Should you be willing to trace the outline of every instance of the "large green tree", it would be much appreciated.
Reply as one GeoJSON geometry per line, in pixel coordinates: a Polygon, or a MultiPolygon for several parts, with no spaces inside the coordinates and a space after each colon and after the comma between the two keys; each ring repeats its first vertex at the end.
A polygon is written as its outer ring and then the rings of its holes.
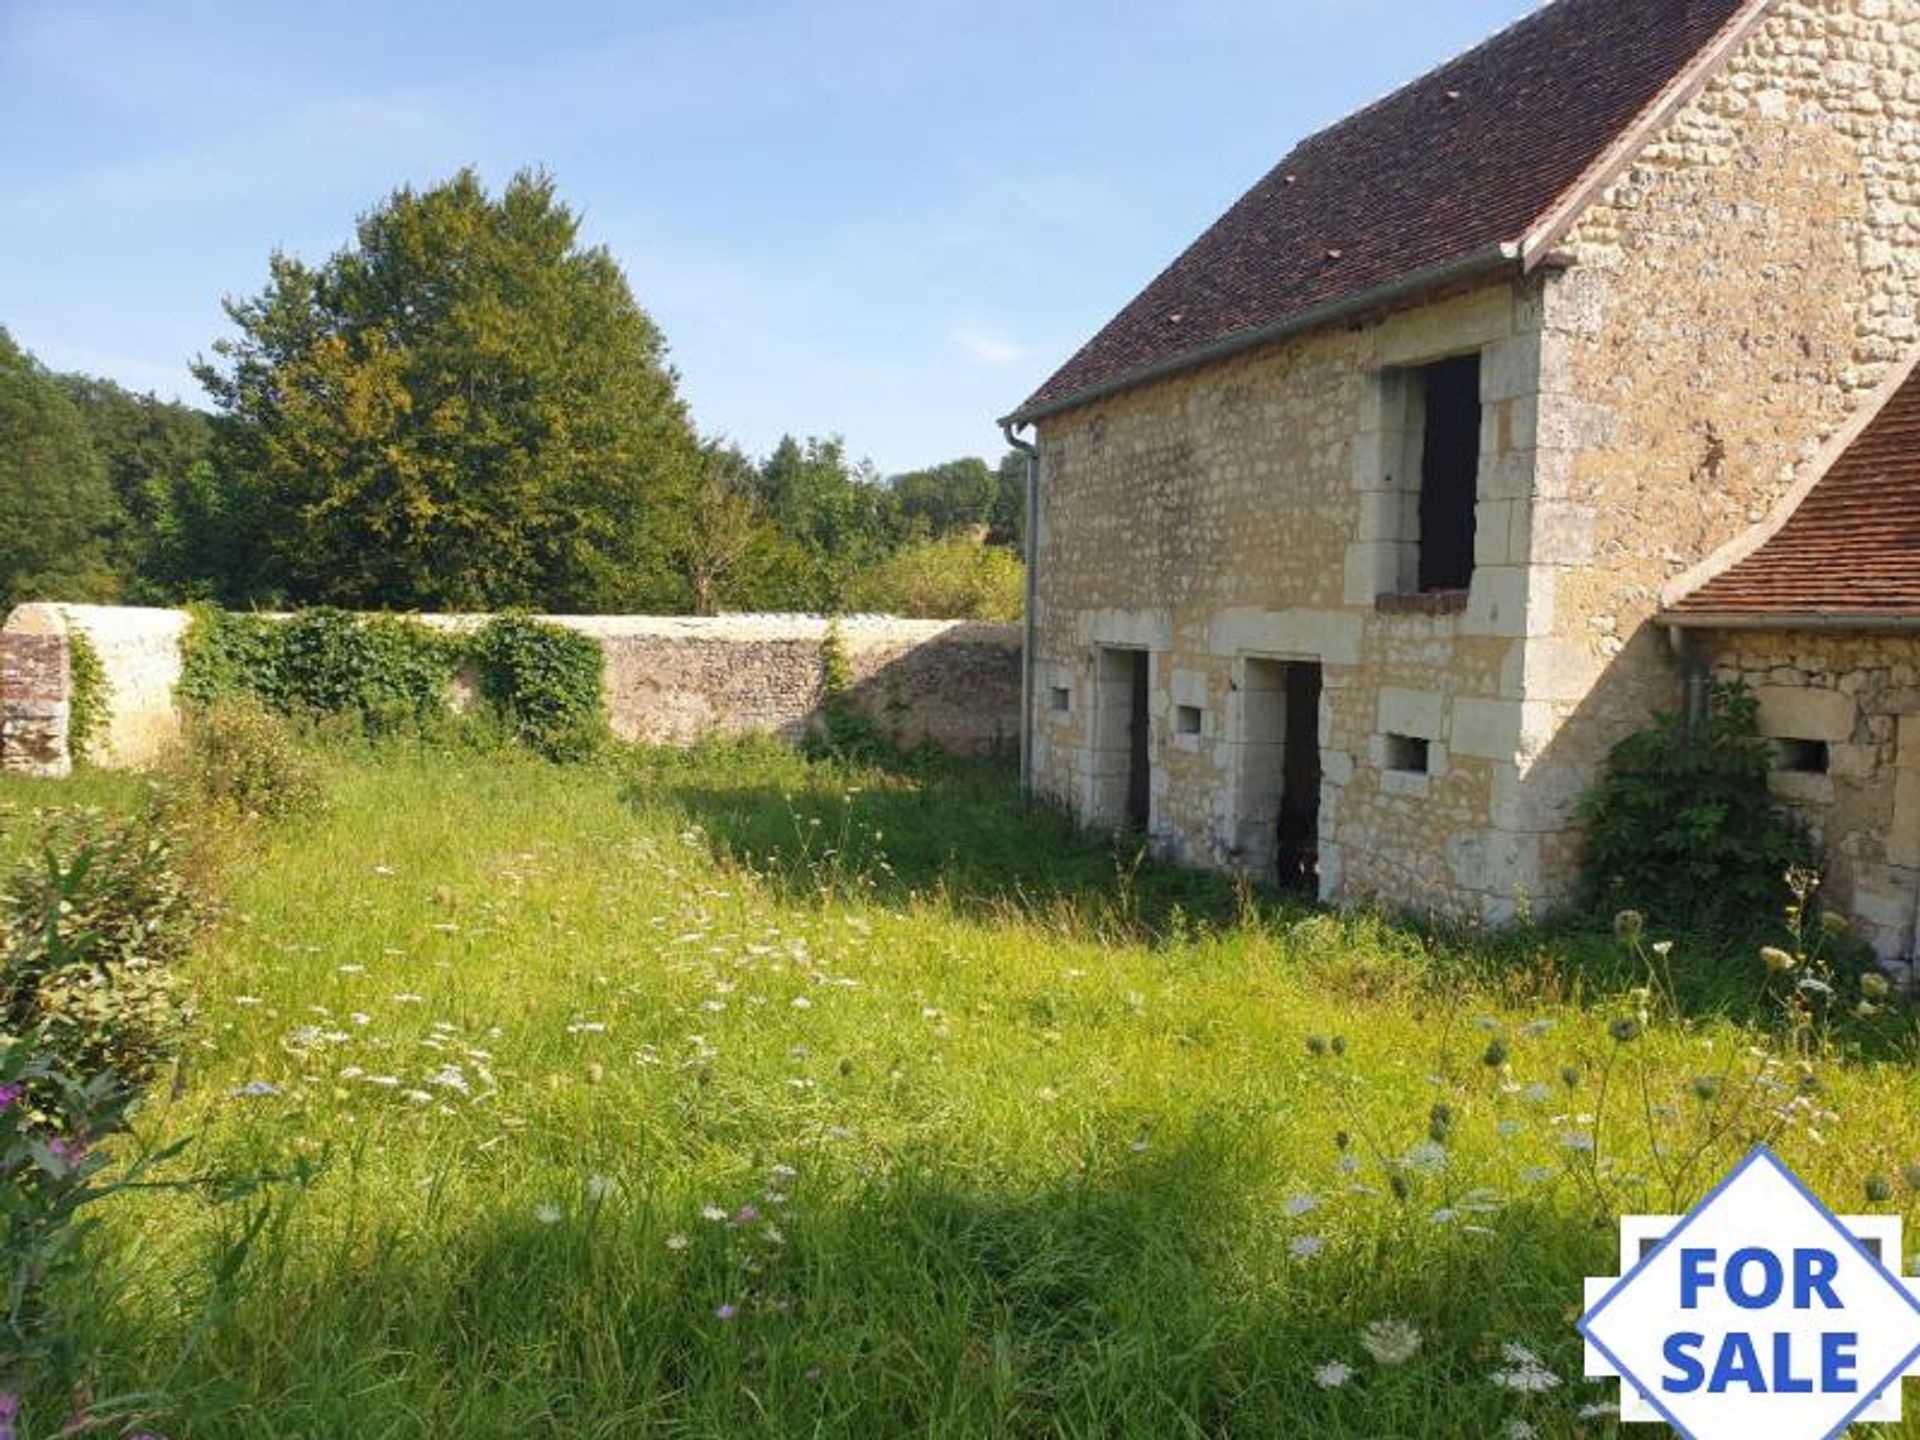
{"type": "Polygon", "coordinates": [[[756,481],[757,493],[772,522],[801,552],[802,564],[793,577],[788,603],[795,608],[831,610],[845,607],[854,577],[890,552],[898,540],[891,497],[868,463],[849,463],[840,437],[810,438],[803,443],[787,435],[761,465],[756,481]]]}
{"type": "Polygon", "coordinates": [[[106,562],[104,539],[114,519],[114,504],[105,466],[93,447],[80,413],[59,383],[0,328],[0,612],[23,600],[82,600],[110,598],[115,586],[106,562]]]}
{"type": "Polygon", "coordinates": [[[900,520],[910,534],[936,539],[988,528],[992,520],[998,485],[996,473],[981,458],[969,457],[894,477],[889,486],[900,520]]]}
{"type": "Polygon", "coordinates": [[[264,587],[294,601],[418,608],[683,609],[689,601],[683,555],[702,461],[660,336],[607,251],[580,245],[578,222],[544,174],[520,173],[496,199],[469,170],[443,185],[398,191],[358,222],[356,242],[316,268],[275,253],[266,290],[226,308],[239,333],[196,370],[218,407],[217,462],[235,492],[224,501],[264,587]]]}
{"type": "MultiPolygon", "coordinates": [[[[211,441],[208,416],[188,406],[132,392],[107,379],[67,373],[55,378],[75,407],[107,474],[116,510],[105,537],[108,562],[118,579],[122,598],[145,602],[177,598],[189,577],[173,573],[173,558],[162,553],[162,533],[177,522],[178,500],[193,486],[196,468],[204,465],[211,441]]],[[[210,588],[210,577],[198,587],[210,588]]]]}

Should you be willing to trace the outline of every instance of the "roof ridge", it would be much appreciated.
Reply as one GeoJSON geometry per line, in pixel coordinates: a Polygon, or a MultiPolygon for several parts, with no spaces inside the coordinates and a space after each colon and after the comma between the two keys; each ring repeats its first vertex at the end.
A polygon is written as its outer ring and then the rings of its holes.
{"type": "Polygon", "coordinates": [[[1436,286],[1528,268],[1657,129],[1710,78],[1779,0],[1548,0],[1492,34],[1297,141],[1008,418],[1022,424],[1355,312],[1426,293],[1436,286]]]}

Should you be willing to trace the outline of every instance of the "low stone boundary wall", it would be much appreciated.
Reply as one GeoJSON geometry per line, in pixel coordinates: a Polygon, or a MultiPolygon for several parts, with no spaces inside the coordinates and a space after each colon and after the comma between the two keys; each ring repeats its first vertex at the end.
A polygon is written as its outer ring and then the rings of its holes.
{"type": "Polygon", "coordinates": [[[68,735],[70,683],[69,648],[65,633],[0,633],[0,772],[47,777],[65,776],[71,769],[68,735]]]}
{"type": "MultiPolygon", "coordinates": [[[[607,705],[614,732],[632,742],[685,746],[708,734],[768,733],[797,740],[813,720],[822,698],[823,652],[832,623],[814,616],[751,615],[718,617],[548,617],[597,640],[605,652],[607,705]]],[[[858,616],[836,622],[856,704],[900,743],[975,755],[1017,745],[1020,695],[1020,629],[1016,626],[858,616]]],[[[98,763],[126,769],[151,765],[179,734],[180,714],[174,699],[188,617],[178,610],[70,605],[26,605],[14,610],[0,634],[63,637],[71,627],[84,633],[99,656],[108,685],[107,716],[93,751],[98,763]]],[[[452,629],[473,628],[484,616],[422,616],[423,622],[452,629]]],[[[13,684],[0,687],[0,704],[12,704],[13,684]]],[[[64,749],[65,708],[58,727],[64,749]]]]}

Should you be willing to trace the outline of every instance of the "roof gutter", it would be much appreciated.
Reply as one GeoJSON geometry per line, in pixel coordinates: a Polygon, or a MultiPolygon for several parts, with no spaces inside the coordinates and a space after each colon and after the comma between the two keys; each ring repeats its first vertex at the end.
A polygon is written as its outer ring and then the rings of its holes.
{"type": "Polygon", "coordinates": [[[1656,616],[1656,622],[1675,632],[1691,630],[1764,631],[1799,630],[1826,632],[1886,633],[1920,633],[1920,614],[1852,614],[1829,612],[1665,611],[1656,616]]]}
{"type": "Polygon", "coordinates": [[[1019,749],[1019,781],[1022,800],[1031,804],[1034,794],[1034,715],[1035,711],[1038,571],[1038,491],[1040,476],[1040,454],[1036,444],[1018,438],[1017,430],[1024,427],[1010,419],[1000,422],[1007,444],[1025,457],[1024,529],[1025,581],[1021,667],[1021,707],[1019,749]]]}
{"type": "Polygon", "coordinates": [[[1523,270],[1522,246],[1515,242],[1501,242],[1335,301],[1301,310],[1263,327],[1235,334],[1042,404],[1025,406],[1000,420],[1010,439],[1013,430],[1151,382],[1388,306],[1393,306],[1459,282],[1493,277],[1509,271],[1517,275],[1523,270]]]}

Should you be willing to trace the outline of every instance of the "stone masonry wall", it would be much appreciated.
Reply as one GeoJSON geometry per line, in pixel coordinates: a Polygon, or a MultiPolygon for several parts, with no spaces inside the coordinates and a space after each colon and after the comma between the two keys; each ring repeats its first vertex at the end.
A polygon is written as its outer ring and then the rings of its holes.
{"type": "Polygon", "coordinates": [[[1901,959],[1914,954],[1916,902],[1920,902],[1920,636],[1754,631],[1701,637],[1715,679],[1744,682],[1759,699],[1761,731],[1774,740],[1824,746],[1827,771],[1778,768],[1770,781],[1774,796],[1809,824],[1828,855],[1827,900],[1853,919],[1860,934],[1884,956],[1901,959]]]}
{"type": "Polygon", "coordinates": [[[59,778],[72,768],[67,739],[70,702],[69,652],[64,634],[0,634],[0,772],[59,778]]]}
{"type": "Polygon", "coordinates": [[[1545,291],[1536,484],[1528,519],[1537,612],[1524,666],[1531,760],[1515,824],[1539,833],[1572,860],[1576,797],[1614,744],[1680,699],[1679,672],[1667,637],[1650,624],[1663,588],[1766,519],[1804,467],[1920,338],[1920,6],[1872,0],[1787,0],[1610,187],[1564,242],[1574,264],[1545,291]]]}
{"type": "Polygon", "coordinates": [[[1265,857],[1247,839],[1263,766],[1249,746],[1248,707],[1259,704],[1258,661],[1309,661],[1323,666],[1321,890],[1329,898],[1383,897],[1478,917],[1508,917],[1533,876],[1493,824],[1493,807],[1513,769],[1513,739],[1487,723],[1489,710],[1517,681],[1528,616],[1511,511],[1531,483],[1530,436],[1516,420],[1532,417],[1540,318],[1539,281],[1475,288],[1362,326],[1314,334],[1112,398],[1042,423],[1037,782],[1092,823],[1116,822],[1113,683],[1100,671],[1103,649],[1149,651],[1153,791],[1149,831],[1157,848],[1179,860],[1260,871],[1265,857]],[[1483,437],[1478,566],[1464,607],[1433,613],[1391,613],[1376,602],[1394,587],[1396,537],[1411,479],[1401,462],[1399,401],[1383,375],[1476,349],[1482,353],[1483,437]],[[1429,741],[1430,774],[1397,773],[1387,765],[1386,735],[1429,741]],[[1175,720],[1179,708],[1198,712],[1198,730],[1183,734],[1175,720]]]}
{"type": "Polygon", "coordinates": [[[1121,721],[1100,652],[1117,646],[1151,652],[1152,840],[1168,854],[1202,863],[1249,866],[1247,775],[1247,663],[1265,657],[1323,663],[1323,895],[1344,900],[1374,897],[1491,921],[1567,898],[1578,879],[1577,802],[1613,745],[1681,697],[1668,639],[1651,626],[1661,587],[1767,516],[1801,464],[1845,421],[1920,329],[1920,7],[1877,0],[1787,0],[1623,172],[1563,242],[1566,266],[1290,340],[1042,421],[1037,780],[1091,823],[1114,823],[1124,761],[1106,738],[1121,721]],[[1394,369],[1478,350],[1483,404],[1476,568],[1464,613],[1404,614],[1379,605],[1404,534],[1408,476],[1394,369]],[[1395,769],[1390,735],[1427,741],[1430,774],[1395,769]]]}
{"type": "MultiPolygon", "coordinates": [[[[605,653],[608,710],[614,732],[627,741],[685,745],[706,734],[760,731],[794,738],[802,734],[820,703],[826,619],[803,616],[742,616],[716,618],[552,617],[600,642],[605,653]]],[[[900,742],[971,754],[1012,749],[1017,744],[1020,688],[1019,626],[850,617],[839,623],[856,703],[900,742]]],[[[107,729],[97,759],[108,767],[141,768],[152,764],[179,735],[181,717],[174,699],[188,617],[180,611],[113,607],[29,605],[14,611],[3,634],[34,631],[64,636],[68,625],[84,630],[100,656],[109,686],[107,729]]],[[[480,617],[424,617],[424,622],[471,629],[480,617]]]]}

